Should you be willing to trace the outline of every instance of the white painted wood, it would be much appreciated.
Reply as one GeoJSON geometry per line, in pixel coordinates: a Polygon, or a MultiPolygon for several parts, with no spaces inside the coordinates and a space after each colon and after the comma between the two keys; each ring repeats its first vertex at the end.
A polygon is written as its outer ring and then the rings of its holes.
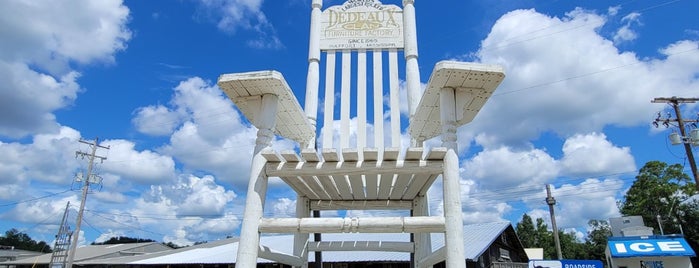
{"type": "Polygon", "coordinates": [[[270,148],[265,148],[265,149],[261,151],[261,155],[269,162],[273,163],[282,162],[283,160],[283,158],[274,150],[270,148]]]}
{"type": "Polygon", "coordinates": [[[322,155],[325,162],[338,162],[340,158],[339,159],[338,149],[332,148],[323,148],[322,151],[322,155]]]}
{"type": "MultiPolygon", "coordinates": [[[[294,233],[294,243],[293,254],[304,262],[299,266],[307,265],[308,255],[308,250],[305,249],[309,239],[309,235],[306,233],[294,233]]],[[[297,194],[296,205],[296,218],[310,217],[310,203],[308,198],[297,194]]]]}
{"type": "Polygon", "coordinates": [[[322,143],[323,148],[333,148],[333,139],[334,131],[333,127],[335,98],[334,94],[335,78],[335,61],[336,53],[333,49],[326,53],[325,87],[324,106],[324,127],[322,143]]]}
{"type": "Polygon", "coordinates": [[[390,199],[390,193],[393,187],[392,187],[396,178],[398,175],[394,173],[390,172],[385,172],[379,175],[379,182],[378,195],[377,199],[390,199]]]}
{"type": "Polygon", "coordinates": [[[415,198],[419,193],[423,193],[423,194],[427,191],[434,181],[439,175],[435,174],[427,174],[429,175],[421,174],[415,174],[411,183],[406,190],[403,198],[409,200],[415,198]]]}
{"type": "Polygon", "coordinates": [[[285,161],[291,163],[296,163],[302,161],[302,159],[295,151],[291,150],[283,150],[280,155],[284,160],[285,161]]]}
{"type": "Polygon", "coordinates": [[[376,148],[364,148],[363,151],[363,159],[366,161],[374,161],[378,160],[379,150],[376,148]]]}
{"type": "Polygon", "coordinates": [[[408,131],[413,138],[420,140],[425,140],[439,135],[441,126],[440,117],[439,93],[444,87],[453,88],[458,92],[455,107],[461,107],[457,110],[456,127],[466,124],[472,121],[488,99],[505,77],[502,66],[451,61],[442,61],[436,64],[416,112],[413,117],[408,131]]]}
{"type": "Polygon", "coordinates": [[[320,182],[320,178],[313,176],[309,175],[302,177],[298,177],[304,184],[308,186],[308,188],[312,190],[312,194],[307,194],[306,196],[310,198],[317,197],[314,199],[319,199],[328,200],[333,198],[325,191],[323,186],[320,182]]]}
{"type": "Polygon", "coordinates": [[[391,140],[391,147],[401,147],[400,141],[401,125],[400,113],[399,94],[398,58],[396,49],[392,49],[388,51],[389,65],[389,98],[390,108],[391,140]]]}
{"type": "Polygon", "coordinates": [[[447,148],[443,147],[434,147],[436,148],[431,148],[426,157],[424,158],[427,160],[443,160],[445,155],[447,151],[447,148]]]}
{"type": "Polygon", "coordinates": [[[401,174],[396,177],[393,188],[392,188],[390,196],[390,199],[396,200],[403,199],[404,194],[409,184],[412,180],[413,174],[401,174]]]}
{"type": "Polygon", "coordinates": [[[352,67],[351,52],[348,50],[342,50],[341,73],[341,96],[340,101],[341,105],[340,120],[340,148],[350,148],[349,140],[350,136],[350,110],[351,100],[350,96],[351,78],[352,67]]]}
{"type": "Polygon", "coordinates": [[[253,72],[226,74],[221,75],[218,80],[217,84],[247,118],[260,130],[260,126],[258,122],[259,117],[261,96],[268,94],[276,95],[278,99],[278,108],[273,116],[277,122],[272,131],[278,135],[291,139],[299,143],[306,143],[315,136],[315,131],[308,121],[300,105],[283,77],[279,72],[273,71],[258,71],[253,72]]]}
{"type": "Polygon", "coordinates": [[[365,185],[366,198],[371,200],[375,200],[378,199],[378,195],[379,183],[380,175],[378,174],[366,174],[365,176],[364,174],[365,181],[366,187],[365,185]]]}
{"type": "MultiPolygon", "coordinates": [[[[320,40],[320,24],[322,3],[314,2],[312,4],[311,19],[309,42],[308,70],[306,82],[306,95],[304,109],[309,122],[312,128],[315,129],[317,125],[318,101],[320,77],[319,69],[320,55],[320,48],[319,44],[320,40]]],[[[302,147],[300,148],[311,148],[315,147],[315,137],[302,147]]]]}
{"type": "Polygon", "coordinates": [[[455,96],[453,88],[443,88],[440,92],[440,115],[442,126],[441,125],[442,133],[442,146],[455,151],[458,151],[456,140],[457,139],[456,132],[456,123],[455,96]]]}
{"type": "Polygon", "coordinates": [[[309,242],[308,247],[309,251],[378,251],[401,252],[413,253],[415,245],[411,242],[376,241],[323,241],[321,242],[309,242]]]}
{"type": "Polygon", "coordinates": [[[366,70],[367,66],[366,57],[366,50],[359,50],[357,54],[357,135],[356,133],[357,141],[357,148],[362,148],[366,147],[366,138],[367,132],[366,128],[367,120],[367,79],[366,70]]]}
{"type": "MultiPolygon", "coordinates": [[[[420,263],[420,261],[426,258],[431,252],[431,237],[429,233],[419,233],[414,235],[415,256],[415,260],[416,265],[420,263]]],[[[412,212],[412,216],[429,216],[429,208],[428,199],[426,195],[419,195],[414,198],[412,212]]]]}
{"type": "MultiPolygon", "coordinates": [[[[269,247],[261,246],[259,249],[259,257],[270,260],[280,263],[288,265],[298,267],[303,267],[307,262],[303,259],[298,257],[276,252],[272,251],[269,247]]],[[[237,260],[236,267],[247,267],[245,266],[241,266],[237,260]]],[[[250,267],[256,267],[255,265],[250,267]]]]}
{"type": "Polygon", "coordinates": [[[312,210],[378,210],[376,209],[385,210],[407,210],[412,208],[413,204],[411,201],[397,200],[368,200],[349,200],[348,201],[338,200],[326,201],[328,200],[315,200],[310,203],[312,210]]]}
{"type": "Polygon", "coordinates": [[[422,159],[422,156],[424,152],[424,148],[420,147],[410,147],[412,148],[408,148],[405,155],[405,159],[408,160],[418,160],[422,159]]]}
{"type": "Polygon", "coordinates": [[[358,200],[362,200],[366,199],[366,195],[365,191],[364,184],[362,177],[364,176],[360,175],[350,175],[348,177],[351,188],[352,196],[353,199],[358,200]]]}
{"type": "Polygon", "coordinates": [[[426,257],[419,261],[418,265],[416,266],[421,267],[432,267],[438,263],[446,260],[446,248],[442,247],[437,250],[433,252],[426,257]]]}
{"type": "Polygon", "coordinates": [[[415,14],[414,1],[403,1],[404,39],[405,45],[404,54],[406,61],[406,74],[407,99],[410,118],[416,113],[416,109],[421,97],[420,78],[418,59],[417,36],[415,14]]]}
{"type": "Polygon", "coordinates": [[[359,148],[342,148],[344,149],[340,149],[342,153],[342,160],[345,162],[354,162],[361,161],[361,155],[358,149],[359,148]]]}
{"type": "Polygon", "coordinates": [[[311,148],[303,148],[301,152],[302,158],[307,162],[319,162],[320,160],[320,158],[317,151],[315,149],[311,148]]]}
{"type": "Polygon", "coordinates": [[[397,160],[400,152],[399,150],[401,150],[399,148],[391,147],[389,148],[385,148],[384,151],[383,157],[384,161],[393,161],[397,160]]]}
{"type": "MultiPolygon", "coordinates": [[[[342,175],[335,174],[331,175],[317,176],[316,175],[317,181],[322,185],[324,194],[335,200],[342,200],[338,190],[335,185],[334,180],[336,180],[335,176],[344,178],[344,176],[342,175]]],[[[323,193],[319,193],[318,195],[322,195],[323,193]]]]}
{"type": "Polygon", "coordinates": [[[360,218],[276,218],[273,219],[265,218],[260,220],[259,231],[263,233],[292,233],[296,232],[309,233],[319,232],[326,233],[347,233],[352,232],[375,233],[405,233],[434,232],[445,232],[445,218],[437,216],[424,216],[422,217],[382,217],[360,218]]]}
{"type": "Polygon", "coordinates": [[[281,163],[278,165],[268,165],[266,169],[267,175],[271,177],[304,176],[329,176],[337,174],[350,175],[387,174],[440,174],[444,165],[441,161],[437,162],[433,161],[386,161],[380,162],[365,161],[361,162],[357,162],[357,165],[348,165],[342,162],[337,163],[333,162],[305,163],[295,164],[297,163],[281,163]]]}
{"type": "Polygon", "coordinates": [[[384,148],[383,116],[383,68],[382,70],[383,62],[383,56],[381,50],[373,50],[373,101],[374,105],[373,109],[374,117],[374,147],[379,148],[384,148]]]}
{"type": "Polygon", "coordinates": [[[303,180],[298,177],[282,177],[281,179],[288,185],[297,193],[302,196],[307,197],[313,199],[318,199],[322,197],[317,196],[316,191],[315,191],[309,187],[305,180],[303,180]]]}
{"type": "MultiPolygon", "coordinates": [[[[337,176],[333,176],[334,180],[336,186],[341,199],[344,200],[350,200],[354,199],[354,195],[351,186],[350,188],[350,184],[348,176],[340,175],[335,175],[337,176]]],[[[356,163],[354,162],[343,162],[343,164],[352,165],[356,165],[356,163]]]]}
{"type": "Polygon", "coordinates": [[[444,161],[443,186],[444,210],[446,229],[445,235],[446,255],[446,266],[449,267],[465,268],[464,254],[462,208],[460,191],[459,162],[457,152],[455,116],[455,106],[454,89],[450,88],[443,88],[440,92],[441,120],[442,124],[442,145],[448,149],[445,156],[444,161]]]}
{"type": "Polygon", "coordinates": [[[237,263],[238,267],[256,267],[259,243],[259,234],[258,229],[262,216],[268,181],[267,176],[263,173],[266,162],[265,158],[261,154],[262,149],[271,146],[271,140],[273,137],[272,130],[275,126],[275,122],[278,104],[278,96],[270,94],[266,94],[262,96],[262,105],[257,123],[259,125],[258,136],[254,153],[247,193],[243,220],[241,228],[241,233],[237,257],[237,263]]]}

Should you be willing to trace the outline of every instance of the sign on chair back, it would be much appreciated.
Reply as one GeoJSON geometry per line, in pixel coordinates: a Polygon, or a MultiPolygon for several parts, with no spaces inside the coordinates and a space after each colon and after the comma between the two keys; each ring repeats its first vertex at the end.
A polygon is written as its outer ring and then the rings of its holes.
{"type": "Polygon", "coordinates": [[[500,66],[448,61],[437,63],[424,92],[420,89],[414,5],[412,0],[403,0],[402,7],[383,4],[376,0],[350,0],[341,5],[329,7],[322,11],[322,0],[312,0],[306,97],[303,109],[280,73],[273,71],[223,74],[217,84],[259,130],[253,158],[237,258],[236,267],[255,267],[259,257],[294,266],[307,266],[309,251],[398,251],[414,253],[416,267],[427,267],[445,260],[447,267],[465,267],[456,129],[472,120],[505,76],[500,66]],[[296,218],[263,218],[268,177],[279,177],[297,193],[296,218]],[[414,233],[414,241],[382,241],[353,241],[349,244],[326,241],[309,241],[309,233],[414,233]],[[372,209],[410,211],[409,217],[313,218],[309,212],[313,210],[367,210],[372,209]],[[258,244],[260,233],[295,233],[294,252],[291,256],[274,252],[258,244]],[[439,176],[443,179],[444,215],[429,216],[426,193],[439,176]],[[276,152],[269,147],[275,134],[298,142],[300,150],[276,152]],[[410,135],[409,142],[401,143],[401,99],[407,100],[408,113],[403,116],[410,125],[405,129],[410,135]],[[432,251],[429,233],[445,233],[445,247],[432,251]],[[425,150],[422,146],[423,141],[440,135],[443,142],[442,147],[425,150]],[[316,127],[322,128],[321,137],[315,139],[316,127]],[[322,120],[317,120],[319,107],[322,108],[322,120]],[[402,80],[406,90],[400,91],[402,80]]]}

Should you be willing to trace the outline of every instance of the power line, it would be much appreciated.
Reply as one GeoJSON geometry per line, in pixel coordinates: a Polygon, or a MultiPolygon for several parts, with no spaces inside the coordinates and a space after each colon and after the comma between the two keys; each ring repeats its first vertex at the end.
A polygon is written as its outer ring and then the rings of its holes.
{"type": "Polygon", "coordinates": [[[65,191],[54,193],[39,197],[24,200],[11,203],[4,204],[0,204],[0,207],[17,205],[19,204],[26,203],[39,200],[42,199],[51,197],[62,194],[68,192],[73,191],[71,190],[65,190],[65,191]]]}

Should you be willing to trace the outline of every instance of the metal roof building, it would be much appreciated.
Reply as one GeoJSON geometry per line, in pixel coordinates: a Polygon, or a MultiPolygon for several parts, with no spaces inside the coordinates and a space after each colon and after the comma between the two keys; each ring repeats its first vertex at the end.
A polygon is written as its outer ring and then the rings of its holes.
{"type": "MultiPolygon", "coordinates": [[[[107,245],[82,247],[78,249],[74,265],[84,267],[154,267],[168,266],[187,267],[196,265],[198,267],[214,267],[233,266],[236,262],[236,252],[238,248],[237,238],[231,238],[173,250],[156,243],[150,243],[107,245]],[[145,248],[158,249],[145,252],[145,248]]],[[[468,267],[488,267],[493,263],[524,263],[524,268],[528,260],[521,244],[509,222],[492,223],[465,225],[464,242],[468,267]]],[[[354,251],[332,252],[323,252],[323,263],[331,265],[325,267],[340,267],[334,264],[384,263],[391,267],[407,267],[410,261],[410,254],[402,252],[376,252],[354,251]]],[[[322,241],[344,241],[350,236],[352,240],[393,242],[402,242],[409,241],[409,234],[381,234],[369,233],[355,234],[324,234],[322,241]]],[[[292,253],[293,235],[261,236],[261,244],[268,247],[275,252],[292,253]]],[[[1,265],[12,265],[20,268],[37,264],[46,267],[51,254],[39,256],[39,260],[27,259],[3,263],[1,265]]],[[[443,235],[435,234],[432,237],[432,249],[436,250],[444,245],[443,235]]],[[[282,267],[264,259],[259,259],[260,267],[282,267]]],[[[310,253],[309,260],[314,261],[314,254],[310,253]]],[[[354,266],[345,266],[341,267],[365,267],[360,265],[354,266]]]]}

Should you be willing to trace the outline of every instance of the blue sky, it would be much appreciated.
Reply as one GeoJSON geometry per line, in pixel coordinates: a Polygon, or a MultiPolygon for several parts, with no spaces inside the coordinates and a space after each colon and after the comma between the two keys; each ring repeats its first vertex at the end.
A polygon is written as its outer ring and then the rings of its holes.
{"type": "MultiPolygon", "coordinates": [[[[76,158],[74,151],[90,149],[78,140],[99,140],[111,149],[97,152],[108,159],[95,168],[105,181],[88,196],[81,244],[121,235],[146,238],[183,245],[237,235],[242,214],[248,170],[256,132],[214,83],[222,73],[275,69],[282,73],[301,101],[305,90],[310,1],[218,0],[146,1],[88,1],[66,0],[37,3],[12,0],[0,2],[0,121],[0,232],[14,227],[36,239],[52,242],[66,202],[71,201],[73,222],[81,193],[72,178],[87,167],[87,160],[76,158]]],[[[661,1],[492,1],[416,1],[421,80],[425,84],[435,63],[447,59],[499,64],[505,68],[507,77],[472,123],[458,130],[461,161],[463,212],[465,224],[508,220],[516,223],[524,213],[548,219],[544,184],[553,184],[558,227],[584,234],[587,220],[619,216],[616,204],[646,161],[656,160],[687,165],[683,148],[666,142],[671,129],[656,129],[649,125],[659,111],[669,111],[668,106],[649,102],[656,97],[696,97],[699,90],[699,21],[694,18],[699,2],[687,0],[661,1]]],[[[294,210],[295,194],[273,181],[266,215],[288,215],[294,210]]],[[[694,119],[699,109],[693,104],[682,107],[685,116],[694,119]]],[[[438,191],[431,191],[432,211],[440,214],[438,191]]],[[[294,148],[288,140],[275,141],[275,148],[294,148]]],[[[343,1],[324,1],[325,8],[343,1]]],[[[401,1],[383,1],[399,5],[401,1]]]]}

